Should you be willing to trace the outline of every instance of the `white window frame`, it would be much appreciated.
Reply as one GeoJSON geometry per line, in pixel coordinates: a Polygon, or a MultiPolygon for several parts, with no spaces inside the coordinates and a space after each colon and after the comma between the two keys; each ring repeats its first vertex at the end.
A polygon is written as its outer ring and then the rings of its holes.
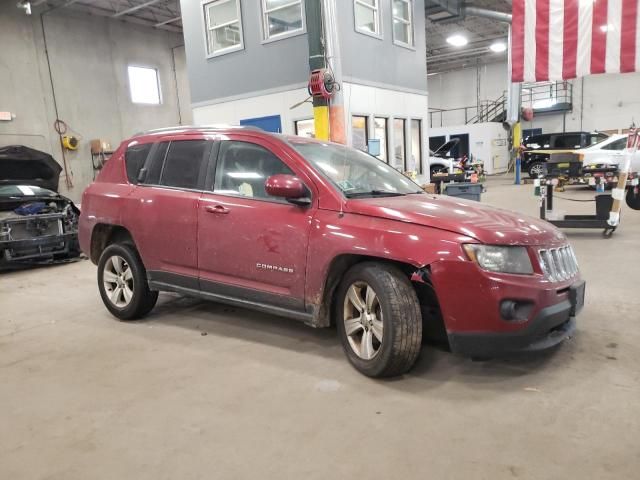
{"type": "Polygon", "coordinates": [[[392,0],[392,31],[393,43],[396,45],[414,50],[415,48],[415,42],[414,7],[414,0],[392,0]],[[394,23],[396,20],[404,24],[409,26],[410,30],[410,43],[406,43],[396,38],[394,23]],[[399,17],[393,14],[393,3],[400,2],[404,3],[408,5],[408,9],[409,19],[407,20],[402,17],[399,17]]]}
{"type": "Polygon", "coordinates": [[[291,0],[286,4],[275,8],[267,9],[266,0],[261,0],[260,21],[262,28],[262,43],[268,43],[300,35],[306,33],[306,25],[305,2],[302,0],[291,0]],[[269,34],[268,19],[269,14],[282,9],[300,4],[301,17],[302,23],[301,28],[294,30],[270,36],[269,34]]]}
{"type": "Polygon", "coordinates": [[[133,64],[129,64],[127,67],[127,84],[129,92],[129,97],[132,104],[136,105],[153,106],[157,106],[162,105],[163,101],[162,91],[161,86],[159,73],[159,69],[157,67],[146,65],[133,64]],[[133,96],[130,73],[129,68],[135,68],[153,70],[155,73],[158,95],[158,102],[144,102],[134,101],[133,96]]]}
{"type": "Polygon", "coordinates": [[[244,50],[244,44],[243,25],[241,11],[240,0],[203,0],[201,3],[201,11],[203,16],[204,36],[206,59],[211,58],[242,50],[244,50]],[[216,30],[226,27],[237,22],[239,27],[240,44],[236,45],[211,52],[209,50],[209,35],[216,30]],[[236,5],[237,19],[233,21],[211,28],[210,27],[208,6],[215,3],[222,4],[229,2],[235,2],[236,5]]]}
{"type": "Polygon", "coordinates": [[[379,39],[383,39],[382,29],[380,0],[375,0],[375,6],[372,6],[361,0],[354,0],[353,4],[354,12],[354,28],[356,32],[379,39]],[[356,6],[359,5],[373,11],[375,20],[376,32],[372,32],[366,29],[358,27],[356,19],[356,6]]]}

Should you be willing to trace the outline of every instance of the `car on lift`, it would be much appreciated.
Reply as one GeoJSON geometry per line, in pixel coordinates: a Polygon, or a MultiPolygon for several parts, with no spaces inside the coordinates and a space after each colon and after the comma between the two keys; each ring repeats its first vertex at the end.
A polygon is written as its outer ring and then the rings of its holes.
{"type": "Polygon", "coordinates": [[[573,251],[564,234],[547,222],[475,202],[424,193],[419,186],[384,162],[360,151],[333,143],[236,127],[179,127],[144,133],[123,142],[83,195],[79,237],[82,249],[97,266],[97,285],[105,307],[117,318],[128,321],[146,316],[155,306],[159,291],[168,291],[298,319],[314,327],[336,326],[347,358],[360,372],[373,377],[400,375],[411,369],[418,357],[424,337],[445,340],[452,351],[477,358],[547,348],[573,335],[576,314],[584,304],[585,286],[573,251]]]}
{"type": "Polygon", "coordinates": [[[451,157],[452,152],[459,143],[461,139],[457,138],[453,138],[446,142],[435,150],[436,151],[429,150],[429,159],[428,157],[430,174],[432,176],[439,174],[453,173],[458,169],[461,174],[463,169],[460,169],[458,160],[451,157]]]}
{"type": "Polygon", "coordinates": [[[49,154],[23,146],[7,146],[0,149],[0,269],[24,264],[45,263],[77,257],[80,253],[77,238],[77,225],[80,211],[71,200],[57,193],[61,167],[49,154]]]}
{"type": "Polygon", "coordinates": [[[564,133],[542,134],[528,136],[523,142],[525,149],[522,156],[522,170],[528,173],[530,178],[538,178],[547,174],[547,163],[551,154],[558,153],[570,153],[576,150],[588,147],[594,145],[607,139],[609,135],[599,132],[566,132],[564,133]]]}

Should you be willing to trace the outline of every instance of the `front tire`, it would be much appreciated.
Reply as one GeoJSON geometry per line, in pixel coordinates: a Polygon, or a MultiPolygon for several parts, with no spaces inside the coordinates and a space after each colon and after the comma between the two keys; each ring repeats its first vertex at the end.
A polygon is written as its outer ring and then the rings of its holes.
{"type": "Polygon", "coordinates": [[[409,371],[416,361],[420,352],[422,337],[422,321],[419,302],[415,291],[404,273],[393,266],[370,262],[357,264],[347,272],[337,292],[335,305],[337,326],[344,350],[349,360],[355,368],[365,375],[372,377],[386,377],[400,375],[409,371]]]}
{"type": "Polygon", "coordinates": [[[147,281],[145,268],[137,252],[133,246],[128,244],[114,244],[109,246],[103,251],[98,263],[98,284],[101,297],[107,309],[116,317],[125,321],[138,319],[143,317],[151,311],[155,305],[158,297],[158,292],[150,290],[147,281]]]}

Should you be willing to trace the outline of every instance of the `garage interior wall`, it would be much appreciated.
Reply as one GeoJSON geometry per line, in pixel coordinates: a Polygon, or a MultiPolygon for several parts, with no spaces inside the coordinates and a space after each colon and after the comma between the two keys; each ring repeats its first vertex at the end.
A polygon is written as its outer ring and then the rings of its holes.
{"type": "MultiPolygon", "coordinates": [[[[563,132],[563,122],[565,131],[596,130],[606,131],[628,128],[634,117],[637,123],[640,118],[640,73],[629,73],[625,74],[614,74],[594,75],[570,81],[573,85],[573,110],[564,114],[539,115],[530,122],[523,122],[523,129],[542,128],[545,133],[563,132]]],[[[506,90],[507,76],[506,63],[496,63],[428,76],[429,106],[433,108],[450,109],[460,107],[478,105],[478,77],[480,78],[479,87],[479,100],[495,100],[506,90]]],[[[445,112],[443,126],[464,124],[464,112],[445,112]]],[[[434,117],[434,127],[437,119],[439,127],[439,116],[434,117]]]]}
{"type": "MultiPolygon", "coordinates": [[[[106,139],[114,150],[122,140],[140,131],[171,125],[192,123],[184,47],[181,35],[102,17],[85,15],[65,10],[45,14],[43,19],[59,116],[80,139],[78,151],[66,152],[68,164],[72,173],[73,187],[67,190],[62,173],[59,190],[78,202],[83,190],[94,178],[89,142],[95,138],[106,139]],[[127,73],[128,65],[153,67],[158,70],[162,100],[160,105],[133,104],[130,98],[127,73]]],[[[15,2],[3,2],[0,6],[0,111],[8,111],[15,115],[13,121],[0,121],[0,146],[21,144],[51,153],[58,162],[63,163],[58,136],[53,127],[55,115],[50,78],[46,60],[40,15],[27,16],[15,7],[15,2]]]]}

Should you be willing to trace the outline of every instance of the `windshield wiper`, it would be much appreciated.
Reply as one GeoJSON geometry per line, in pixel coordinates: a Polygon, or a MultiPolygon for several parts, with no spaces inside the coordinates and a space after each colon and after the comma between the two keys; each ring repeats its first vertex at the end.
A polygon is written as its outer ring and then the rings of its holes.
{"type": "Polygon", "coordinates": [[[373,190],[360,192],[346,193],[347,198],[351,198],[372,196],[403,196],[407,194],[391,191],[384,190],[374,189],[373,190]]]}

